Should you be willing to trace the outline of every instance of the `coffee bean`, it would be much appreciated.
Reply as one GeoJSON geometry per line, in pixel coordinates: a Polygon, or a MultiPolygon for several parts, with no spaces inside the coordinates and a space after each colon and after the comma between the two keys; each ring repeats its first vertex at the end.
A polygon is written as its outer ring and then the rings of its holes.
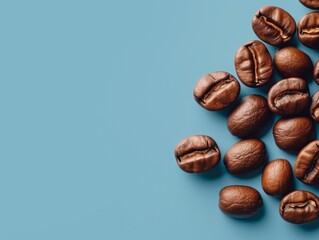
{"type": "Polygon", "coordinates": [[[306,184],[312,185],[317,184],[319,183],[319,160],[318,162],[319,156],[319,140],[315,140],[310,143],[303,148],[299,153],[296,160],[294,168],[295,176],[301,181],[306,184]]]}
{"type": "Polygon", "coordinates": [[[289,46],[278,50],[274,57],[274,62],[277,69],[280,75],[285,78],[294,77],[301,77],[301,78],[309,76],[312,74],[313,68],[312,62],[309,56],[302,51],[294,47],[289,46]]]}
{"type": "Polygon", "coordinates": [[[247,173],[258,168],[267,162],[267,151],[264,142],[258,139],[245,139],[247,140],[242,140],[234,144],[226,153],[224,157],[224,163],[227,170],[231,173],[235,175],[247,173]]]}
{"type": "Polygon", "coordinates": [[[194,89],[194,96],[196,101],[204,108],[208,110],[214,111],[223,109],[227,107],[236,100],[239,94],[240,90],[240,85],[238,81],[237,81],[235,77],[228,73],[223,71],[215,72],[206,75],[201,78],[197,83],[194,89]]]}
{"type": "Polygon", "coordinates": [[[312,97],[312,102],[310,108],[310,112],[311,116],[315,121],[319,122],[319,91],[317,91],[312,97]]]}
{"type": "Polygon", "coordinates": [[[255,189],[251,187],[247,186],[237,185],[228,186],[223,188],[219,193],[219,207],[221,211],[233,217],[241,218],[245,218],[250,217],[254,215],[260,211],[263,205],[263,201],[261,196],[259,192],[255,189]]]}
{"type": "Polygon", "coordinates": [[[287,195],[281,200],[280,205],[279,211],[282,218],[287,221],[296,224],[300,224],[312,221],[319,217],[319,200],[317,196],[311,192],[298,190],[291,193],[287,195]]]}
{"type": "Polygon", "coordinates": [[[316,49],[319,48],[319,12],[311,12],[302,17],[298,25],[298,35],[299,39],[305,46],[316,49]]]}
{"type": "Polygon", "coordinates": [[[302,113],[309,108],[310,102],[310,98],[308,86],[305,80],[298,78],[288,78],[277,82],[277,83],[272,86],[268,93],[268,106],[272,112],[286,116],[297,115],[302,113]]]}
{"type": "Polygon", "coordinates": [[[319,1],[317,0],[299,0],[303,5],[311,9],[319,9],[319,1]]]}
{"type": "Polygon", "coordinates": [[[270,81],[272,77],[273,73],[273,66],[272,59],[266,47],[260,41],[254,40],[255,41],[250,41],[246,43],[238,49],[235,58],[235,68],[238,76],[242,83],[250,87],[259,87],[264,85],[270,81]]]}
{"type": "Polygon", "coordinates": [[[269,109],[267,104],[267,100],[263,97],[259,95],[254,94],[244,97],[242,100],[232,111],[229,116],[227,125],[229,130],[232,134],[237,136],[241,138],[253,137],[258,135],[258,134],[268,122],[271,115],[271,111],[269,109]]]}
{"type": "Polygon", "coordinates": [[[296,24],[293,18],[289,13],[282,9],[278,7],[272,6],[265,6],[257,11],[252,21],[252,27],[257,36],[262,40],[272,45],[277,46],[281,45],[290,41],[293,37],[295,33],[296,29],[296,24]]]}
{"type": "Polygon", "coordinates": [[[291,118],[282,118],[278,120],[275,124],[273,128],[273,133],[275,141],[277,146],[282,149],[288,151],[298,151],[305,146],[315,138],[315,127],[313,122],[311,118],[303,116],[291,118]]]}
{"type": "Polygon", "coordinates": [[[318,86],[319,84],[319,60],[315,63],[313,71],[313,76],[315,81],[318,86]]]}
{"type": "Polygon", "coordinates": [[[195,136],[192,136],[183,140],[179,143],[177,145],[174,152],[177,163],[181,169],[187,172],[192,173],[198,173],[207,171],[217,165],[220,159],[220,151],[217,144],[211,137],[203,135],[199,135],[195,136]]]}
{"type": "Polygon", "coordinates": [[[262,175],[262,187],[265,192],[269,195],[278,196],[282,196],[286,194],[292,189],[293,185],[293,174],[292,169],[290,164],[287,160],[283,159],[275,159],[267,164],[264,169],[262,175]]]}

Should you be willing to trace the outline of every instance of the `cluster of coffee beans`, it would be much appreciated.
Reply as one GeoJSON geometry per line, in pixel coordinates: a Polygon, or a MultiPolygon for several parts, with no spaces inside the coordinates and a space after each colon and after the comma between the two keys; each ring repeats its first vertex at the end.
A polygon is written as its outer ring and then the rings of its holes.
{"type": "MultiPolygon", "coordinates": [[[[263,42],[257,40],[249,41],[239,48],[235,56],[235,68],[238,77],[243,84],[249,87],[255,88],[263,86],[271,81],[275,67],[283,79],[273,84],[268,93],[268,99],[256,94],[244,97],[228,116],[228,129],[234,135],[243,139],[232,146],[224,155],[224,163],[228,172],[235,175],[245,174],[265,165],[262,174],[261,181],[262,187],[266,194],[281,197],[279,212],[284,220],[298,224],[308,222],[319,218],[319,198],[311,192],[299,190],[293,191],[293,175],[302,182],[310,185],[319,184],[319,140],[315,140],[315,128],[314,121],[319,122],[319,91],[310,97],[308,84],[304,79],[312,75],[319,85],[319,61],[313,66],[312,61],[306,53],[294,47],[286,45],[293,39],[297,28],[299,41],[309,48],[319,48],[319,12],[311,12],[302,17],[297,27],[292,16],[283,9],[273,6],[267,6],[258,10],[252,21],[252,27],[257,36],[263,41],[274,46],[280,46],[273,59],[263,42]],[[257,137],[273,114],[278,114],[282,116],[273,127],[273,135],[277,146],[284,150],[298,153],[293,170],[288,160],[283,159],[276,159],[267,163],[267,151],[265,143],[257,137]]],[[[240,85],[236,78],[224,70],[207,74],[198,81],[194,89],[194,97],[200,106],[211,111],[221,110],[232,105],[238,97],[240,92],[240,85]]],[[[177,163],[182,170],[191,173],[199,173],[207,171],[215,167],[220,162],[221,154],[217,144],[210,136],[196,135],[183,140],[175,147],[175,156],[177,163]]],[[[249,186],[233,185],[224,187],[219,193],[219,208],[225,213],[234,217],[250,217],[257,213],[263,206],[263,201],[259,191],[249,186]]],[[[319,0],[298,0],[303,4],[312,9],[319,9],[319,0]]]]}

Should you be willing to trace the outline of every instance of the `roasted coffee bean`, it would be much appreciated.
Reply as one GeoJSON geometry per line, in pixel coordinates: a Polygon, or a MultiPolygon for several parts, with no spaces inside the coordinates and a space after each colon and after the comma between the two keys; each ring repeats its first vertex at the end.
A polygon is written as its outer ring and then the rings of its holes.
{"type": "Polygon", "coordinates": [[[319,12],[311,12],[302,17],[298,25],[298,37],[301,42],[306,46],[311,48],[315,48],[315,49],[319,48],[319,12]]]}
{"type": "Polygon", "coordinates": [[[319,217],[319,201],[318,197],[314,194],[310,192],[306,191],[298,190],[291,193],[287,195],[281,200],[280,205],[279,211],[282,218],[287,221],[296,224],[300,224],[312,221],[319,217]]]}
{"type": "Polygon", "coordinates": [[[194,89],[194,96],[196,101],[204,108],[208,110],[214,111],[223,109],[227,107],[236,100],[239,94],[240,90],[240,85],[238,81],[237,81],[235,77],[228,73],[223,71],[215,72],[206,75],[201,78],[197,83],[194,89]]]}
{"type": "Polygon", "coordinates": [[[315,138],[315,127],[313,122],[311,118],[304,116],[298,116],[300,117],[288,118],[282,118],[278,120],[275,124],[273,128],[273,133],[276,144],[278,147],[284,150],[297,152],[305,146],[315,138]]]}
{"type": "Polygon", "coordinates": [[[282,196],[286,194],[292,189],[293,185],[293,174],[292,169],[290,164],[287,160],[283,159],[275,159],[267,164],[263,171],[262,176],[262,187],[265,192],[269,195],[276,196],[282,196]]]}
{"type": "Polygon", "coordinates": [[[315,81],[318,86],[319,84],[319,60],[315,63],[313,71],[313,76],[315,81]]]}
{"type": "Polygon", "coordinates": [[[299,0],[303,5],[311,9],[319,9],[319,1],[317,0],[299,0]]]}
{"type": "Polygon", "coordinates": [[[238,49],[235,58],[235,68],[238,76],[242,83],[250,87],[259,87],[264,85],[270,81],[272,77],[273,73],[273,66],[272,59],[266,47],[260,41],[254,40],[255,41],[250,41],[246,43],[238,49]]]}
{"type": "Polygon", "coordinates": [[[277,46],[281,45],[290,41],[293,37],[295,33],[296,29],[296,24],[293,18],[289,13],[282,9],[278,7],[272,6],[267,6],[258,10],[254,17],[252,21],[252,27],[257,36],[262,40],[272,45],[277,46]]]}
{"type": "Polygon", "coordinates": [[[288,78],[277,82],[277,83],[272,86],[268,93],[268,106],[272,112],[286,116],[297,115],[302,113],[309,108],[310,102],[310,98],[308,85],[307,85],[306,81],[300,78],[288,78]]]}
{"type": "Polygon", "coordinates": [[[253,137],[257,135],[262,128],[267,124],[271,115],[271,111],[269,109],[267,104],[267,100],[262,96],[253,94],[248,96],[244,97],[240,103],[233,109],[228,118],[228,123],[227,123],[229,131],[233,134],[241,138],[253,137]]]}
{"type": "Polygon", "coordinates": [[[260,211],[263,205],[263,201],[261,196],[259,192],[255,189],[251,187],[247,186],[237,185],[228,186],[223,188],[219,193],[219,207],[221,211],[233,217],[240,218],[245,218],[250,217],[254,215],[260,211]]]}
{"type": "Polygon", "coordinates": [[[311,185],[318,184],[319,182],[319,160],[318,162],[319,156],[319,140],[315,140],[310,143],[303,148],[299,153],[296,160],[294,168],[295,176],[301,181],[306,184],[311,185]]]}
{"type": "Polygon", "coordinates": [[[319,91],[317,91],[312,97],[312,102],[310,108],[310,112],[311,116],[315,121],[319,122],[319,91]]]}
{"type": "Polygon", "coordinates": [[[294,77],[299,77],[303,78],[304,77],[311,76],[313,69],[312,61],[308,55],[302,51],[294,47],[289,46],[281,49],[277,51],[274,57],[274,62],[277,69],[280,75],[285,78],[294,77]]]}
{"type": "Polygon", "coordinates": [[[179,143],[177,145],[174,152],[177,163],[181,169],[187,172],[192,173],[198,173],[207,171],[217,165],[220,159],[220,151],[217,144],[211,137],[203,135],[199,135],[195,136],[192,136],[183,140],[179,143]]]}
{"type": "Polygon", "coordinates": [[[266,163],[267,159],[267,151],[264,142],[258,139],[245,139],[247,140],[242,140],[234,144],[226,153],[224,157],[224,163],[227,170],[231,173],[235,175],[247,173],[256,169],[266,163]]]}

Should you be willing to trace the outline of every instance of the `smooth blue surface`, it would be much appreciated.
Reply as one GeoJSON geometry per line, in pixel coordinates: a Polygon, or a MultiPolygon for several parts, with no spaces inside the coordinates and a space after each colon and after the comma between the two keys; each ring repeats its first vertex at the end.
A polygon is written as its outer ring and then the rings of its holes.
{"type": "MultiPolygon", "coordinates": [[[[223,154],[238,139],[230,134],[226,128],[227,110],[222,112],[209,112],[201,108],[194,100],[192,94],[194,85],[201,76],[211,71],[225,70],[235,74],[233,59],[237,48],[245,42],[256,38],[251,28],[251,20],[256,10],[265,5],[277,5],[289,11],[297,21],[309,11],[296,0],[236,0],[220,1],[210,0],[196,1],[184,0],[88,1],[75,0],[40,1],[0,1],[1,38],[0,105],[0,160],[0,240],[48,240],[55,239],[100,240],[226,239],[268,239],[319,239],[319,222],[302,226],[292,225],[282,220],[278,213],[278,199],[267,196],[261,189],[259,175],[238,178],[228,174],[222,164],[211,173],[199,175],[186,174],[177,167],[173,153],[175,145],[184,138],[194,134],[206,134],[212,136],[218,143],[223,154]],[[249,220],[236,220],[223,215],[218,208],[218,193],[221,188],[231,184],[247,184],[260,190],[266,209],[260,218],[249,220]]],[[[293,164],[295,157],[280,150],[275,146],[270,128],[268,133],[262,138],[267,144],[270,159],[287,157],[293,164]]],[[[266,93],[267,89],[260,90],[243,87],[241,96],[252,93],[266,93]]],[[[296,189],[307,189],[319,194],[318,188],[310,187],[296,181],[296,189]]],[[[318,52],[296,44],[309,53],[313,61],[319,58],[318,52]]],[[[311,81],[311,94],[319,88],[311,81]]],[[[268,47],[273,55],[277,48],[268,47]]]]}

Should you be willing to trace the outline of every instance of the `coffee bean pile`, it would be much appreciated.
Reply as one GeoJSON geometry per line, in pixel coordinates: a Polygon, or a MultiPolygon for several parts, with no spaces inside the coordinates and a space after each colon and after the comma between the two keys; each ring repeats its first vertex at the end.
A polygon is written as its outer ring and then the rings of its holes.
{"type": "MultiPolygon", "coordinates": [[[[297,26],[293,17],[287,11],[275,6],[265,6],[258,10],[252,20],[252,27],[259,39],[271,45],[280,47],[273,60],[265,44],[258,40],[248,41],[237,50],[234,63],[238,78],[245,85],[252,88],[258,88],[271,82],[275,67],[283,79],[272,85],[268,93],[268,98],[255,94],[244,97],[233,109],[228,116],[227,125],[229,131],[234,135],[243,139],[236,143],[225,153],[223,161],[227,170],[230,174],[237,175],[245,174],[264,166],[261,179],[262,188],[267,195],[281,197],[279,212],[282,218],[289,222],[299,224],[309,222],[319,218],[319,198],[311,192],[293,189],[293,177],[308,185],[319,184],[319,140],[315,140],[315,128],[314,121],[319,122],[319,90],[311,98],[308,85],[305,79],[312,75],[315,81],[319,86],[319,59],[314,66],[308,55],[302,51],[289,45],[297,29],[299,42],[310,48],[319,49],[319,12],[311,12],[302,17],[297,26]],[[287,159],[276,159],[267,163],[267,150],[264,142],[258,139],[258,135],[268,123],[273,114],[278,114],[282,116],[273,127],[273,134],[276,145],[283,150],[295,152],[297,156],[293,170],[287,159]]],[[[195,86],[193,94],[197,104],[210,111],[216,111],[224,109],[234,104],[240,93],[240,85],[237,79],[226,71],[211,72],[199,79],[195,86]]],[[[183,170],[190,173],[199,173],[207,171],[217,166],[220,162],[221,154],[218,145],[212,137],[201,135],[195,135],[181,141],[175,148],[175,156],[178,166],[183,170]]],[[[264,204],[259,192],[250,186],[232,185],[219,190],[219,207],[224,213],[234,217],[251,217],[258,213],[264,204]]],[[[319,9],[319,1],[307,0],[298,0],[304,5],[312,9],[319,9]]]]}

